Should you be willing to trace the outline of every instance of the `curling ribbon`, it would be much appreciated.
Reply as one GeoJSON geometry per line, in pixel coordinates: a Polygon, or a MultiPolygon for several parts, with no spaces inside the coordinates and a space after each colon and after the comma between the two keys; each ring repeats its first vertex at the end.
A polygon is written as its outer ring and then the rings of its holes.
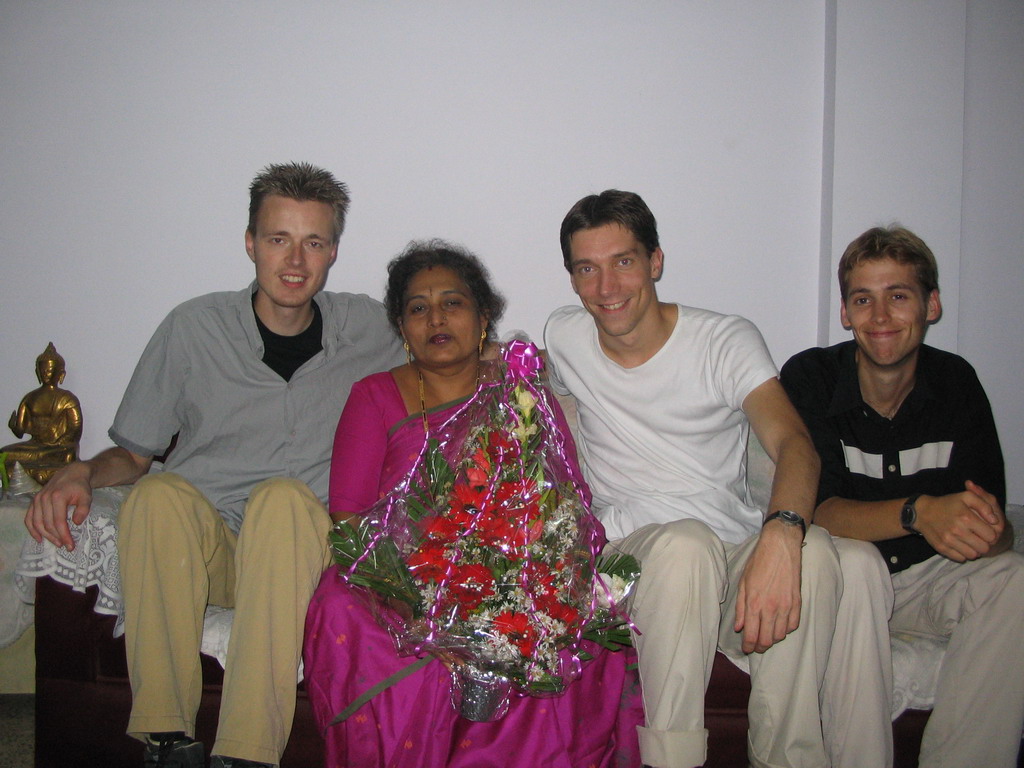
{"type": "Polygon", "coordinates": [[[504,352],[504,357],[509,373],[514,379],[527,381],[535,377],[544,367],[544,360],[535,344],[516,339],[509,342],[504,352]]]}

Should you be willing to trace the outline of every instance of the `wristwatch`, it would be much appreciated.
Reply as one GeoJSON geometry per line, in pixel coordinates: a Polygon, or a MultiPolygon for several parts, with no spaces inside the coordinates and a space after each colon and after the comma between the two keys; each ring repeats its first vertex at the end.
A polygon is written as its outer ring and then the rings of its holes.
{"type": "Polygon", "coordinates": [[[791,526],[799,526],[801,530],[802,538],[806,537],[806,523],[803,517],[794,511],[788,510],[779,510],[772,513],[765,518],[763,525],[775,519],[779,519],[783,524],[791,526]]]}
{"type": "Polygon", "coordinates": [[[901,525],[908,533],[916,535],[923,535],[915,527],[917,518],[916,503],[921,494],[917,493],[912,495],[906,499],[901,508],[900,515],[900,521],[901,525]]]}

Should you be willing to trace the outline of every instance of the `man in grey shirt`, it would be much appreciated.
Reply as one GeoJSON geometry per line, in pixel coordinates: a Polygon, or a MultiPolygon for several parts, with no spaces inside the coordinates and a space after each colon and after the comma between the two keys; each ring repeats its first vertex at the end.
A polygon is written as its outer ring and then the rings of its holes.
{"type": "Polygon", "coordinates": [[[119,515],[119,547],[133,706],[127,732],[145,743],[145,766],[203,767],[203,746],[192,738],[202,688],[199,652],[206,604],[236,608],[228,651],[213,767],[277,765],[287,741],[295,707],[295,685],[307,603],[328,561],[326,500],[333,430],[353,382],[399,363],[403,354],[379,303],[363,295],[327,293],[322,290],[335,259],[349,200],[346,188],[325,171],[304,163],[268,166],[252,181],[245,248],[256,269],[256,281],[243,291],[209,294],[179,305],[159,326],[138,364],[109,432],[116,446],[61,470],[34,499],[25,517],[31,536],[73,549],[67,517],[80,524],[89,513],[92,488],[136,482],[119,515]],[[163,472],[147,474],[154,459],[176,438],[163,472]]]}

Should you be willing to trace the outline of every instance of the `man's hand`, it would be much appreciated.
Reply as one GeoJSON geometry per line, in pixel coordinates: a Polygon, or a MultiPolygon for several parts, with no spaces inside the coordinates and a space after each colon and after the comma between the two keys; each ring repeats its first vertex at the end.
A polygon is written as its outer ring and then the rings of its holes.
{"type": "Polygon", "coordinates": [[[46,486],[35,495],[26,513],[25,523],[30,535],[39,543],[45,538],[56,546],[74,550],[74,545],[68,522],[68,509],[74,507],[72,521],[79,526],[89,514],[92,500],[91,468],[86,462],[76,461],[56,472],[46,486]]]}
{"type": "Polygon", "coordinates": [[[739,583],[734,631],[743,632],[742,651],[746,653],[765,651],[799,626],[801,609],[801,558],[802,536],[799,528],[774,520],[765,525],[758,541],[746,564],[739,583]]]}
{"type": "Polygon", "coordinates": [[[148,471],[153,461],[152,457],[143,457],[120,447],[113,447],[102,452],[91,460],[73,462],[55,473],[45,487],[36,494],[26,514],[25,523],[29,533],[38,543],[45,539],[57,546],[73,550],[74,544],[68,523],[68,510],[73,507],[72,522],[79,525],[85,520],[91,510],[92,488],[133,483],[148,471]]]}
{"type": "Polygon", "coordinates": [[[916,503],[917,515],[916,528],[936,551],[955,562],[963,562],[994,554],[993,549],[1003,538],[1006,521],[997,499],[978,485],[968,480],[964,492],[942,496],[921,496],[916,503]]]}

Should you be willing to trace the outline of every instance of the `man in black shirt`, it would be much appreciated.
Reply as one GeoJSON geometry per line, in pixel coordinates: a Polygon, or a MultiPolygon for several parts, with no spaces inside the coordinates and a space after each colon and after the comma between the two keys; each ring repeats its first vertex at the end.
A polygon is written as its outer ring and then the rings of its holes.
{"type": "MultiPolygon", "coordinates": [[[[1024,626],[1024,558],[1010,550],[1014,533],[1005,516],[1005,481],[1003,460],[989,403],[972,367],[963,358],[922,344],[927,327],[941,316],[936,262],[928,246],[906,228],[873,228],[853,241],[840,261],[841,319],[855,339],[827,348],[812,348],[795,356],[782,368],[781,381],[810,430],[823,465],[814,522],[836,535],[875,542],[892,576],[894,606],[889,629],[946,637],[949,643],[937,683],[934,708],[922,742],[920,766],[1015,766],[1024,718],[1024,668],[1019,658],[1024,626]]],[[[865,658],[865,663],[892,664],[887,643],[880,643],[878,659],[865,658]]]]}

